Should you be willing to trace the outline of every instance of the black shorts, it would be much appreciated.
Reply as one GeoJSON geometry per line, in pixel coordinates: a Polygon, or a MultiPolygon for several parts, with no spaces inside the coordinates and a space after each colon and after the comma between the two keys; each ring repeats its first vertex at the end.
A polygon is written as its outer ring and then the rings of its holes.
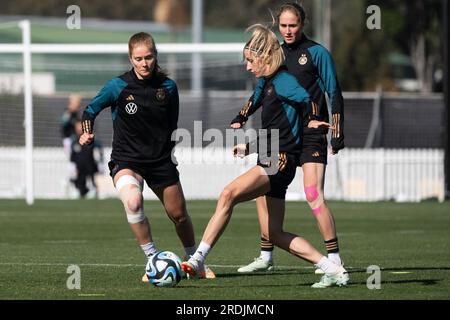
{"type": "Polygon", "coordinates": [[[306,163],[321,163],[326,165],[327,163],[328,143],[326,134],[311,134],[303,136],[302,151],[299,161],[299,167],[306,163]]]}
{"type": "Polygon", "coordinates": [[[142,176],[147,184],[151,189],[158,188],[163,188],[172,185],[176,184],[179,180],[179,173],[177,169],[175,164],[169,159],[168,161],[155,165],[151,164],[147,164],[127,162],[123,161],[111,160],[108,164],[110,171],[110,175],[114,180],[114,177],[120,170],[125,169],[129,169],[133,171],[142,176]]]}
{"type": "Polygon", "coordinates": [[[258,157],[257,165],[261,166],[265,170],[268,175],[270,183],[270,191],[264,195],[280,199],[285,199],[287,189],[289,185],[295,177],[298,160],[298,157],[294,155],[281,152],[278,158],[278,162],[275,175],[271,166],[271,161],[263,161],[258,157]]]}

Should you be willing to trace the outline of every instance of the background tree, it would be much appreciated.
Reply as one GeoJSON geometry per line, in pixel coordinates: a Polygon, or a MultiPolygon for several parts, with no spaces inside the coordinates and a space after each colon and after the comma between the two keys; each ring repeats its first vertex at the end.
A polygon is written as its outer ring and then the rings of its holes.
{"type": "Polygon", "coordinates": [[[392,35],[403,51],[407,51],[411,58],[417,77],[421,86],[421,91],[425,93],[431,92],[433,87],[433,78],[434,72],[438,67],[442,68],[441,62],[442,60],[442,32],[441,28],[442,24],[442,19],[441,15],[442,9],[442,1],[438,0],[423,0],[407,1],[394,0],[392,6],[403,13],[404,22],[400,31],[392,35]]]}
{"type": "Polygon", "coordinates": [[[425,93],[431,92],[434,86],[433,75],[435,70],[441,67],[442,55],[441,27],[442,21],[440,13],[442,4],[440,0],[418,0],[414,1],[392,0],[348,0],[346,1],[333,1],[333,14],[332,19],[333,41],[332,50],[336,60],[338,70],[344,90],[373,90],[379,84],[386,90],[395,90],[392,60],[393,54],[400,54],[410,57],[413,66],[420,85],[420,91],[425,93]],[[367,18],[366,9],[369,5],[378,5],[381,9],[381,30],[368,30],[365,24],[367,18]]]}
{"type": "MultiPolygon", "coordinates": [[[[414,68],[422,92],[431,92],[435,86],[434,81],[434,73],[442,67],[442,0],[348,0],[342,1],[332,0],[332,14],[331,29],[332,33],[331,50],[336,62],[339,77],[344,90],[349,91],[374,90],[379,83],[386,90],[396,90],[394,79],[392,60],[393,53],[409,57],[414,68]],[[366,10],[369,5],[378,5],[381,9],[381,30],[369,30],[366,26],[367,15],[366,10]]],[[[73,4],[81,6],[83,17],[111,19],[154,21],[154,13],[163,2],[179,3],[174,10],[182,18],[176,20],[189,29],[191,0],[94,0],[1,0],[0,5],[0,13],[4,14],[66,17],[66,7],[73,4]]],[[[219,28],[225,30],[236,29],[243,30],[251,24],[258,23],[271,24],[271,14],[285,1],[275,0],[203,0],[205,28],[219,28]]],[[[313,24],[314,11],[313,0],[297,1],[303,4],[307,13],[307,25],[305,32],[310,36],[314,36],[313,24]]]]}

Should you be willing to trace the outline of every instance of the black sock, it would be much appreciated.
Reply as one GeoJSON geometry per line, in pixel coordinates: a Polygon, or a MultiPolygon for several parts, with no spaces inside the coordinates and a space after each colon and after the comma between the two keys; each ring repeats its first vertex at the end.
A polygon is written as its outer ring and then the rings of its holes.
{"type": "Polygon", "coordinates": [[[268,240],[263,237],[261,237],[261,243],[260,241],[261,251],[273,251],[274,249],[274,245],[268,240]]]}
{"type": "Polygon", "coordinates": [[[337,253],[339,252],[339,248],[337,236],[336,238],[329,240],[324,241],[325,243],[326,249],[328,253],[328,254],[333,253],[337,253]]]}

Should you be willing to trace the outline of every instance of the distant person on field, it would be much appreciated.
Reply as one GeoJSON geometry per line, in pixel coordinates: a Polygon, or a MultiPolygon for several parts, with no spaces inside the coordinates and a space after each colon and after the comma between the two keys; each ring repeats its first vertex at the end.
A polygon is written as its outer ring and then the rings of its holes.
{"type": "Polygon", "coordinates": [[[90,190],[88,184],[91,186],[96,198],[98,195],[98,191],[95,179],[96,174],[103,171],[103,150],[101,142],[97,140],[88,145],[82,146],[78,140],[82,133],[82,127],[81,122],[79,119],[75,124],[76,137],[73,137],[71,145],[71,150],[70,161],[75,164],[76,170],[76,176],[72,181],[79,192],[80,198],[84,198],[90,190]],[[96,160],[96,153],[98,158],[96,160]]]}
{"type": "Polygon", "coordinates": [[[61,131],[63,149],[67,160],[69,161],[68,166],[68,174],[67,179],[70,183],[74,183],[77,176],[77,171],[75,163],[71,161],[71,156],[72,144],[74,139],[78,139],[78,135],[76,134],[75,125],[77,121],[81,120],[81,97],[76,94],[71,94],[68,99],[67,106],[60,120],[60,133],[61,131]]]}
{"type": "Polygon", "coordinates": [[[68,105],[61,118],[61,133],[63,141],[63,145],[65,153],[69,158],[70,154],[71,146],[73,139],[76,135],[75,125],[77,120],[81,120],[81,97],[75,94],[71,94],[68,99],[68,105]]]}

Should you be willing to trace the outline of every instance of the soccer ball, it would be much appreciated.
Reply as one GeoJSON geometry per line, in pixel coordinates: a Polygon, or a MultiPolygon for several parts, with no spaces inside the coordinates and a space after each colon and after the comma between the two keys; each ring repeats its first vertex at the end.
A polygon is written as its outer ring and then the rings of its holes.
{"type": "Polygon", "coordinates": [[[182,277],[181,262],[180,258],[174,253],[169,251],[160,251],[153,255],[149,258],[146,267],[146,274],[149,280],[149,282],[153,284],[158,287],[173,287],[177,285],[180,281],[182,277]]]}

